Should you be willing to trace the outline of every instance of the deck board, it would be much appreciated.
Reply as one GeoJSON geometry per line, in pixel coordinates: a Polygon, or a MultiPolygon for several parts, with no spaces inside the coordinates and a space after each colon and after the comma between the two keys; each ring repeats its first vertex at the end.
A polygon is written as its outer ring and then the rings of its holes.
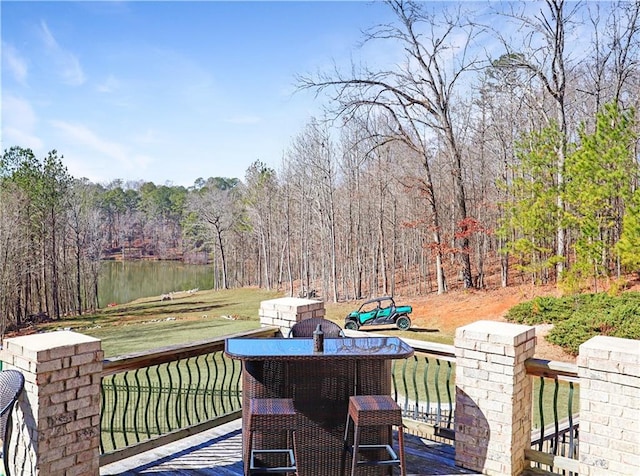
{"type": "MultiPolygon", "coordinates": [[[[109,464],[100,468],[100,476],[243,476],[243,465],[241,459],[241,420],[239,419],[224,425],[121,461],[109,464]]],[[[407,474],[415,476],[474,475],[480,474],[454,466],[454,448],[450,445],[428,441],[415,436],[405,434],[405,451],[407,462],[407,474]]]]}

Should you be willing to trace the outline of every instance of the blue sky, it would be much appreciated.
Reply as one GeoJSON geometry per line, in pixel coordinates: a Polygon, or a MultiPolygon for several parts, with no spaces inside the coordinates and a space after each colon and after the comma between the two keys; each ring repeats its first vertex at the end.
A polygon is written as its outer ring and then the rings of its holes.
{"type": "Polygon", "coordinates": [[[312,116],[321,116],[321,103],[309,92],[294,94],[295,75],[332,69],[333,62],[346,67],[352,61],[385,61],[385,52],[378,49],[359,50],[360,31],[390,18],[385,5],[363,1],[340,2],[144,1],[55,2],[5,1],[0,2],[2,53],[2,151],[15,145],[32,149],[39,159],[55,148],[72,176],[104,184],[114,179],[152,181],[157,184],[192,185],[196,179],[218,176],[243,178],[247,167],[257,159],[278,170],[284,151],[312,116]]]}

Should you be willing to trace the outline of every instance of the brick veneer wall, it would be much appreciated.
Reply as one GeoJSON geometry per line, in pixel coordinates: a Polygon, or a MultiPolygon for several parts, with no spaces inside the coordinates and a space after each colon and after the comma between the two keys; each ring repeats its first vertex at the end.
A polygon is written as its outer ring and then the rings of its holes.
{"type": "Polygon", "coordinates": [[[280,327],[283,336],[287,336],[291,327],[297,322],[309,318],[325,316],[324,302],[316,300],[288,297],[262,301],[259,310],[259,317],[262,326],[275,326],[280,327]]]}
{"type": "Polygon", "coordinates": [[[579,451],[580,475],[596,476],[640,475],[640,341],[602,336],[596,336],[580,346],[577,362],[580,381],[580,446],[579,451]]]}
{"type": "Polygon", "coordinates": [[[103,356],[100,340],[70,331],[60,331],[5,339],[0,356],[5,369],[13,368],[22,372],[25,377],[25,390],[17,404],[14,437],[21,440],[19,445],[11,445],[19,450],[16,455],[18,468],[23,469],[22,473],[34,476],[99,476],[100,396],[100,384],[103,356]]]}
{"type": "Polygon", "coordinates": [[[525,359],[533,357],[535,349],[535,328],[521,325],[500,323],[492,321],[479,321],[457,329],[455,339],[456,364],[455,459],[457,465],[490,475],[519,475],[525,468],[525,449],[530,449],[532,381],[526,374],[525,359]]]}

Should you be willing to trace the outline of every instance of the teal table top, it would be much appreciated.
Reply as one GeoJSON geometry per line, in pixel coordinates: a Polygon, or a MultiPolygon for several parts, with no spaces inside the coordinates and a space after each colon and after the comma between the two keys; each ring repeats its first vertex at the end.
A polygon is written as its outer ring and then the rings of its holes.
{"type": "Polygon", "coordinates": [[[242,360],[282,360],[363,359],[403,359],[413,355],[413,348],[397,337],[361,337],[357,338],[335,338],[325,339],[323,351],[314,352],[313,338],[230,338],[225,341],[225,352],[229,357],[242,360]]]}

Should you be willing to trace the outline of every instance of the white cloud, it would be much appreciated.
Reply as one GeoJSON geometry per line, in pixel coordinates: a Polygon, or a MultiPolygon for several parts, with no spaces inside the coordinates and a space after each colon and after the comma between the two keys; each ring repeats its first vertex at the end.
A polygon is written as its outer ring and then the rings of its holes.
{"type": "Polygon", "coordinates": [[[71,52],[66,50],[60,46],[44,21],[41,21],[41,30],[43,41],[58,69],[58,73],[64,82],[69,85],[76,86],[82,85],[86,80],[85,74],[77,57],[71,52]]]}
{"type": "MultiPolygon", "coordinates": [[[[101,155],[100,159],[107,158],[115,161],[114,167],[118,166],[128,171],[136,168],[135,161],[131,160],[128,154],[127,147],[117,143],[100,138],[98,135],[84,125],[73,124],[63,121],[55,120],[50,122],[54,128],[61,132],[65,139],[76,146],[83,146],[96,153],[101,155]]],[[[91,156],[86,159],[91,161],[91,156]]]]}
{"type": "Polygon", "coordinates": [[[97,85],[97,91],[103,93],[111,93],[116,91],[120,86],[120,82],[114,75],[109,75],[105,80],[97,85]]]}
{"type": "MultiPolygon", "coordinates": [[[[57,149],[65,156],[63,161],[72,177],[85,177],[96,183],[106,183],[117,178],[126,178],[132,180],[149,180],[151,175],[157,175],[159,171],[154,169],[155,158],[140,151],[135,151],[130,145],[120,143],[105,139],[85,125],[58,120],[49,122],[57,134],[56,143],[61,144],[57,149]]],[[[161,167],[160,171],[165,172],[161,167]]]]}
{"type": "Polygon", "coordinates": [[[15,146],[32,149],[36,154],[43,150],[43,143],[37,136],[29,133],[29,132],[10,127],[3,127],[2,136],[2,150],[15,146]]]}
{"type": "Polygon", "coordinates": [[[23,99],[7,94],[3,94],[2,101],[2,150],[15,145],[26,148],[30,148],[36,152],[42,152],[43,143],[41,139],[36,135],[35,130],[38,119],[29,102],[23,99]]]}
{"type": "Polygon", "coordinates": [[[9,94],[3,94],[2,103],[2,113],[3,125],[7,125],[19,128],[25,130],[33,130],[36,124],[37,120],[36,114],[28,101],[9,94]]]}
{"type": "Polygon", "coordinates": [[[16,49],[11,45],[2,43],[2,61],[4,70],[12,74],[16,81],[25,86],[28,72],[28,68],[26,60],[22,58],[16,49]]]}

